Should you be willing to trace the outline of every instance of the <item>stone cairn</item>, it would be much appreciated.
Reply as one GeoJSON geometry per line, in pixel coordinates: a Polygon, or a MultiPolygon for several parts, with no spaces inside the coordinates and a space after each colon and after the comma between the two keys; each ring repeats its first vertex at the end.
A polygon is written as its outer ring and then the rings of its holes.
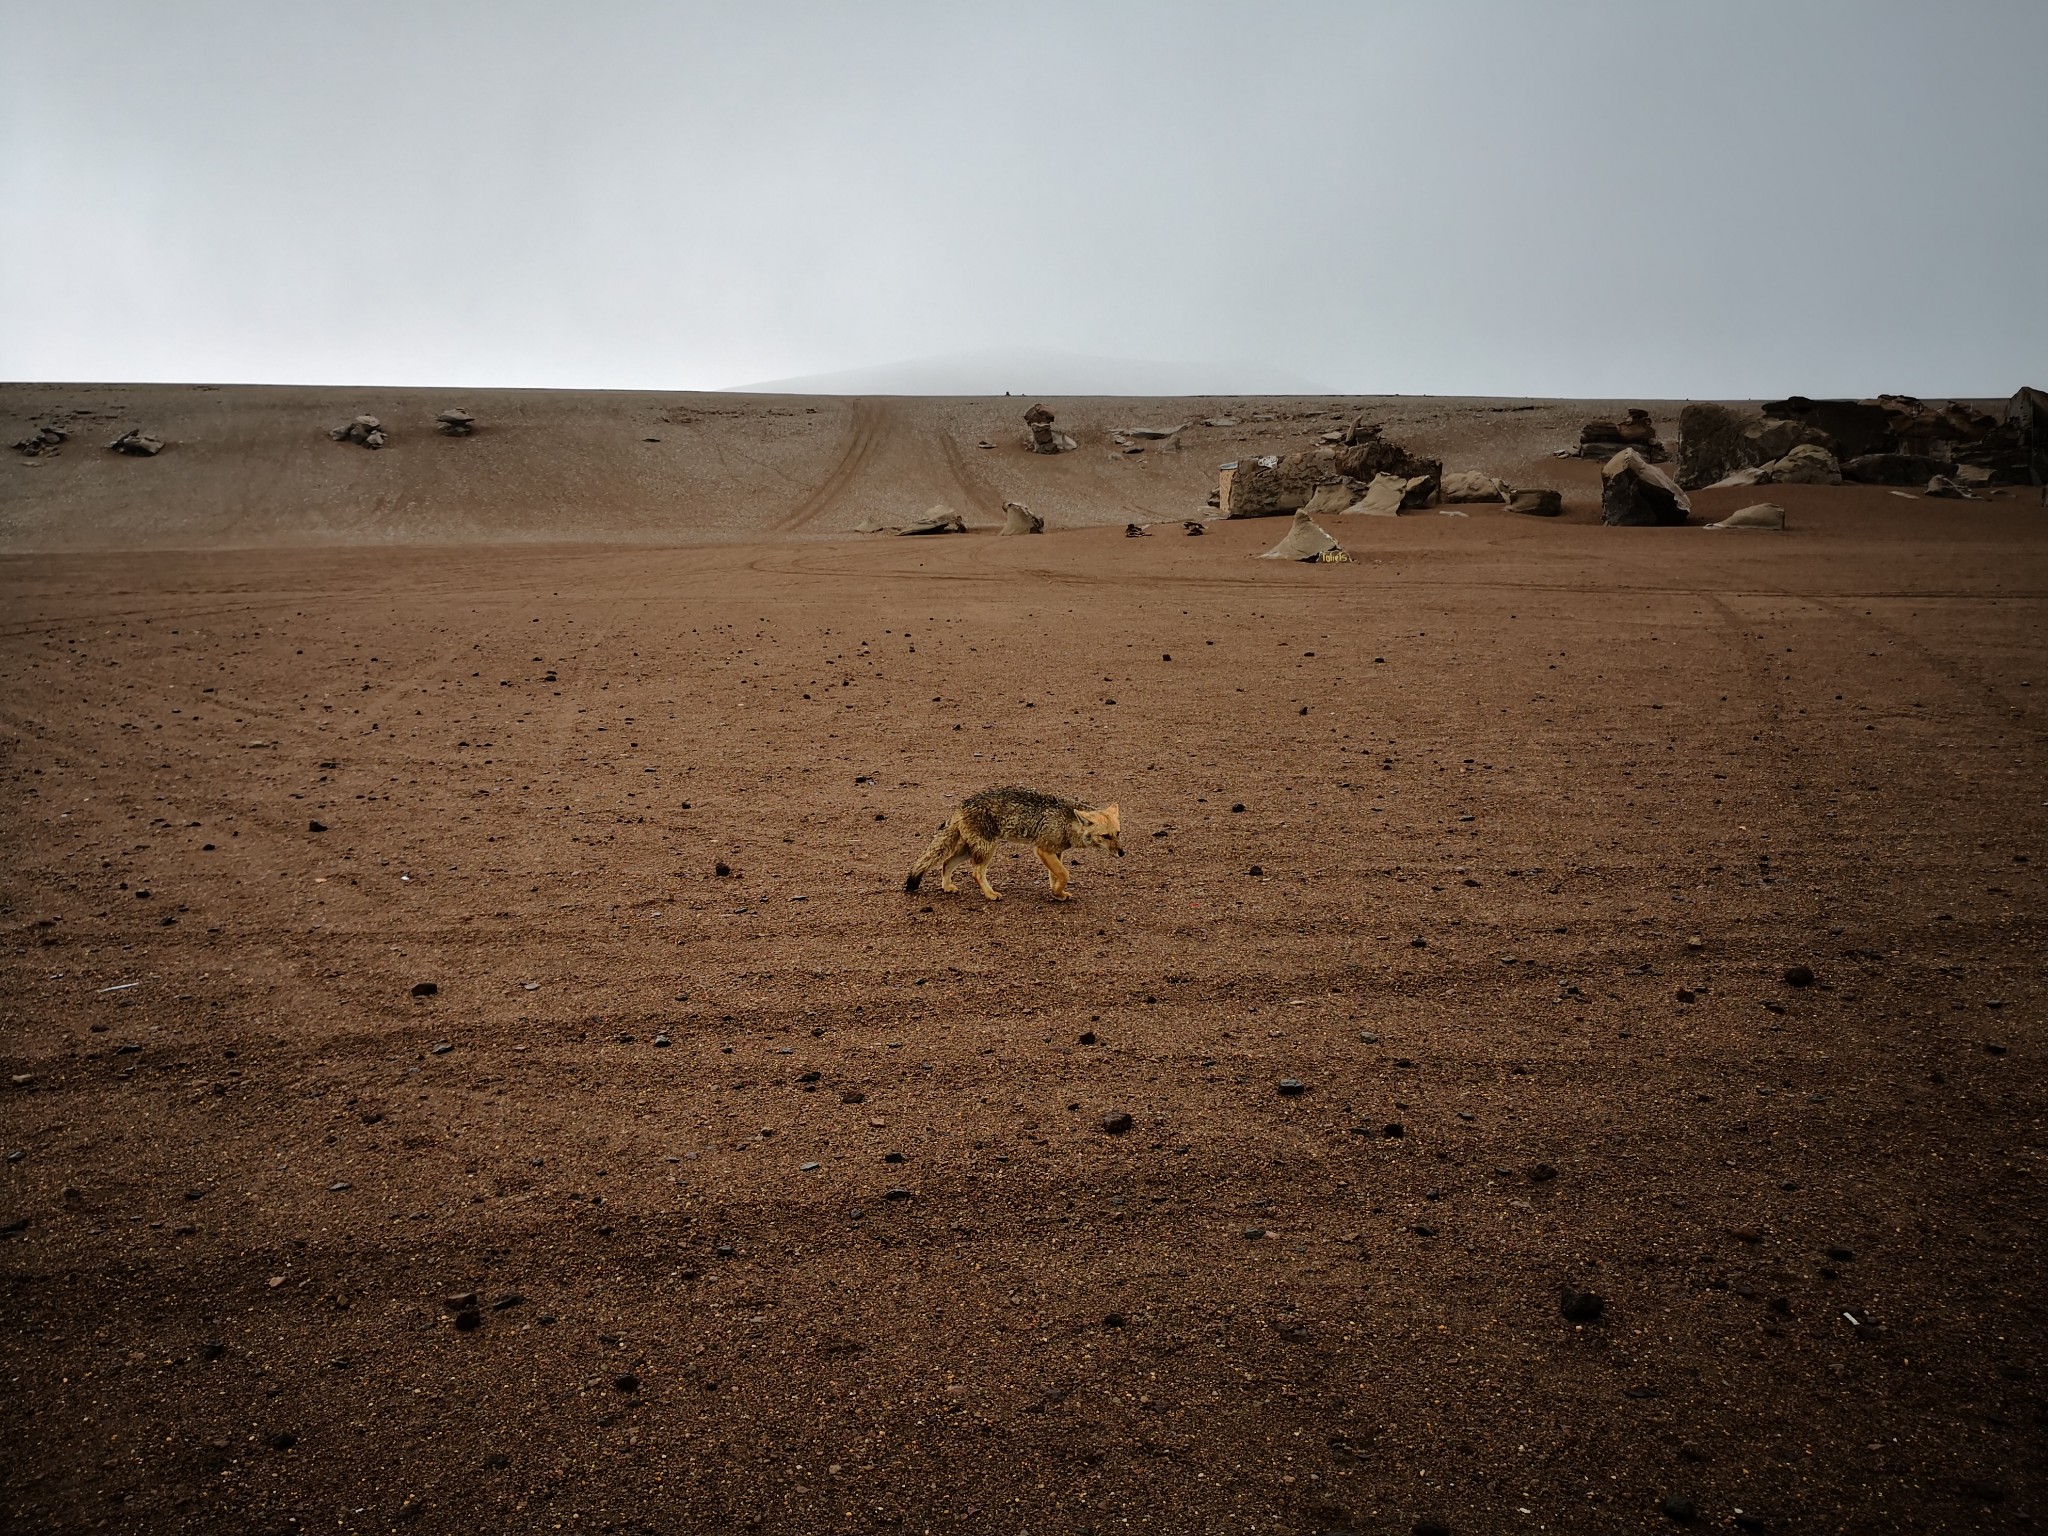
{"type": "Polygon", "coordinates": [[[474,435],[476,428],[475,418],[468,412],[459,408],[451,408],[439,412],[435,418],[437,429],[445,435],[452,437],[465,437],[474,435]]]}
{"type": "Polygon", "coordinates": [[[1023,416],[1028,429],[1027,447],[1034,453],[1052,454],[1071,451],[1078,445],[1072,437],[1053,430],[1054,413],[1042,404],[1034,404],[1023,416]]]}

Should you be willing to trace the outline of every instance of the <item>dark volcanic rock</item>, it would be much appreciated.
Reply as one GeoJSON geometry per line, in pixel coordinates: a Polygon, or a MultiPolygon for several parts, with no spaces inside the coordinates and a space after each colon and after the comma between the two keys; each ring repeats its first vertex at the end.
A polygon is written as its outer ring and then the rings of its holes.
{"type": "Polygon", "coordinates": [[[1601,1320],[1605,1316],[1606,1303],[1604,1298],[1595,1293],[1567,1288],[1562,1292],[1559,1311],[1566,1320],[1580,1324],[1592,1323],[1601,1320]]]}

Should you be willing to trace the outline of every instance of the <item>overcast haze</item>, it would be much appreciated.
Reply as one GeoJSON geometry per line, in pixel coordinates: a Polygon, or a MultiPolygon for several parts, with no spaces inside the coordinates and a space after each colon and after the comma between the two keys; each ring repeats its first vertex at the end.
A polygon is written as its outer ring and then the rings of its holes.
{"type": "Polygon", "coordinates": [[[1808,3],[1008,4],[101,4],[1,4],[0,376],[43,379],[715,388],[947,355],[1072,354],[1170,365],[1185,388],[1669,397],[1876,392],[1998,393],[2047,380],[2048,6],[2039,0],[1808,3]]]}

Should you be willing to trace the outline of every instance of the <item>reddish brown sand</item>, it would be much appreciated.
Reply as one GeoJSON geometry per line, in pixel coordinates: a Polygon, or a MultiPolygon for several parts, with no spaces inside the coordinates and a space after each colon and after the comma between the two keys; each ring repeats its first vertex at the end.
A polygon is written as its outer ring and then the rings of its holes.
{"type": "MultiPolygon", "coordinates": [[[[396,547],[313,547],[281,473],[210,524],[196,467],[78,449],[8,482],[0,581],[3,1094],[0,1526],[52,1531],[1193,1532],[1644,1532],[1687,1499],[1702,1529],[2003,1531],[2044,1514],[2044,933],[2048,512],[1824,487],[1773,488],[1791,531],[1613,530],[1590,524],[1593,465],[1547,463],[1534,436],[1464,463],[1571,490],[1568,518],[1331,519],[1356,564],[1258,563],[1285,522],[922,540],[766,537],[766,527],[841,529],[888,479],[842,456],[758,467],[763,516],[710,543],[647,545],[615,503],[494,527],[486,503],[391,502],[396,547]],[[899,887],[950,803],[1005,780],[1121,804],[1128,858],[1078,854],[1066,906],[1023,852],[997,861],[1004,902],[899,887]],[[1597,1322],[1560,1315],[1566,1287],[1605,1298],[1597,1322]]],[[[381,476],[408,454],[491,452],[413,435],[382,457],[317,441],[306,461],[381,476]]],[[[1122,522],[1106,453],[1077,470],[1073,522],[1122,522]]],[[[1022,477],[1059,472],[1008,449],[976,451],[1022,477]]],[[[891,437],[913,483],[934,437],[891,437]]],[[[978,468],[997,499],[1047,484],[978,468]]],[[[1758,496],[1702,494],[1709,517],[1758,496]]]]}

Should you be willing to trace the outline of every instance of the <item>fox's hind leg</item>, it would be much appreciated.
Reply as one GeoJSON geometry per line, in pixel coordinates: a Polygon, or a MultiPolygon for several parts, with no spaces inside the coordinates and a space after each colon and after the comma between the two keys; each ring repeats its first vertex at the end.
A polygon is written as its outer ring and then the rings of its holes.
{"type": "Polygon", "coordinates": [[[1048,870],[1051,883],[1051,893],[1054,899],[1063,901],[1071,899],[1067,887],[1068,872],[1059,854],[1038,846],[1035,851],[1048,870]]]}
{"type": "Polygon", "coordinates": [[[939,868],[940,878],[940,889],[947,893],[956,893],[959,889],[953,880],[953,870],[969,856],[965,849],[950,853],[939,868]]]}

